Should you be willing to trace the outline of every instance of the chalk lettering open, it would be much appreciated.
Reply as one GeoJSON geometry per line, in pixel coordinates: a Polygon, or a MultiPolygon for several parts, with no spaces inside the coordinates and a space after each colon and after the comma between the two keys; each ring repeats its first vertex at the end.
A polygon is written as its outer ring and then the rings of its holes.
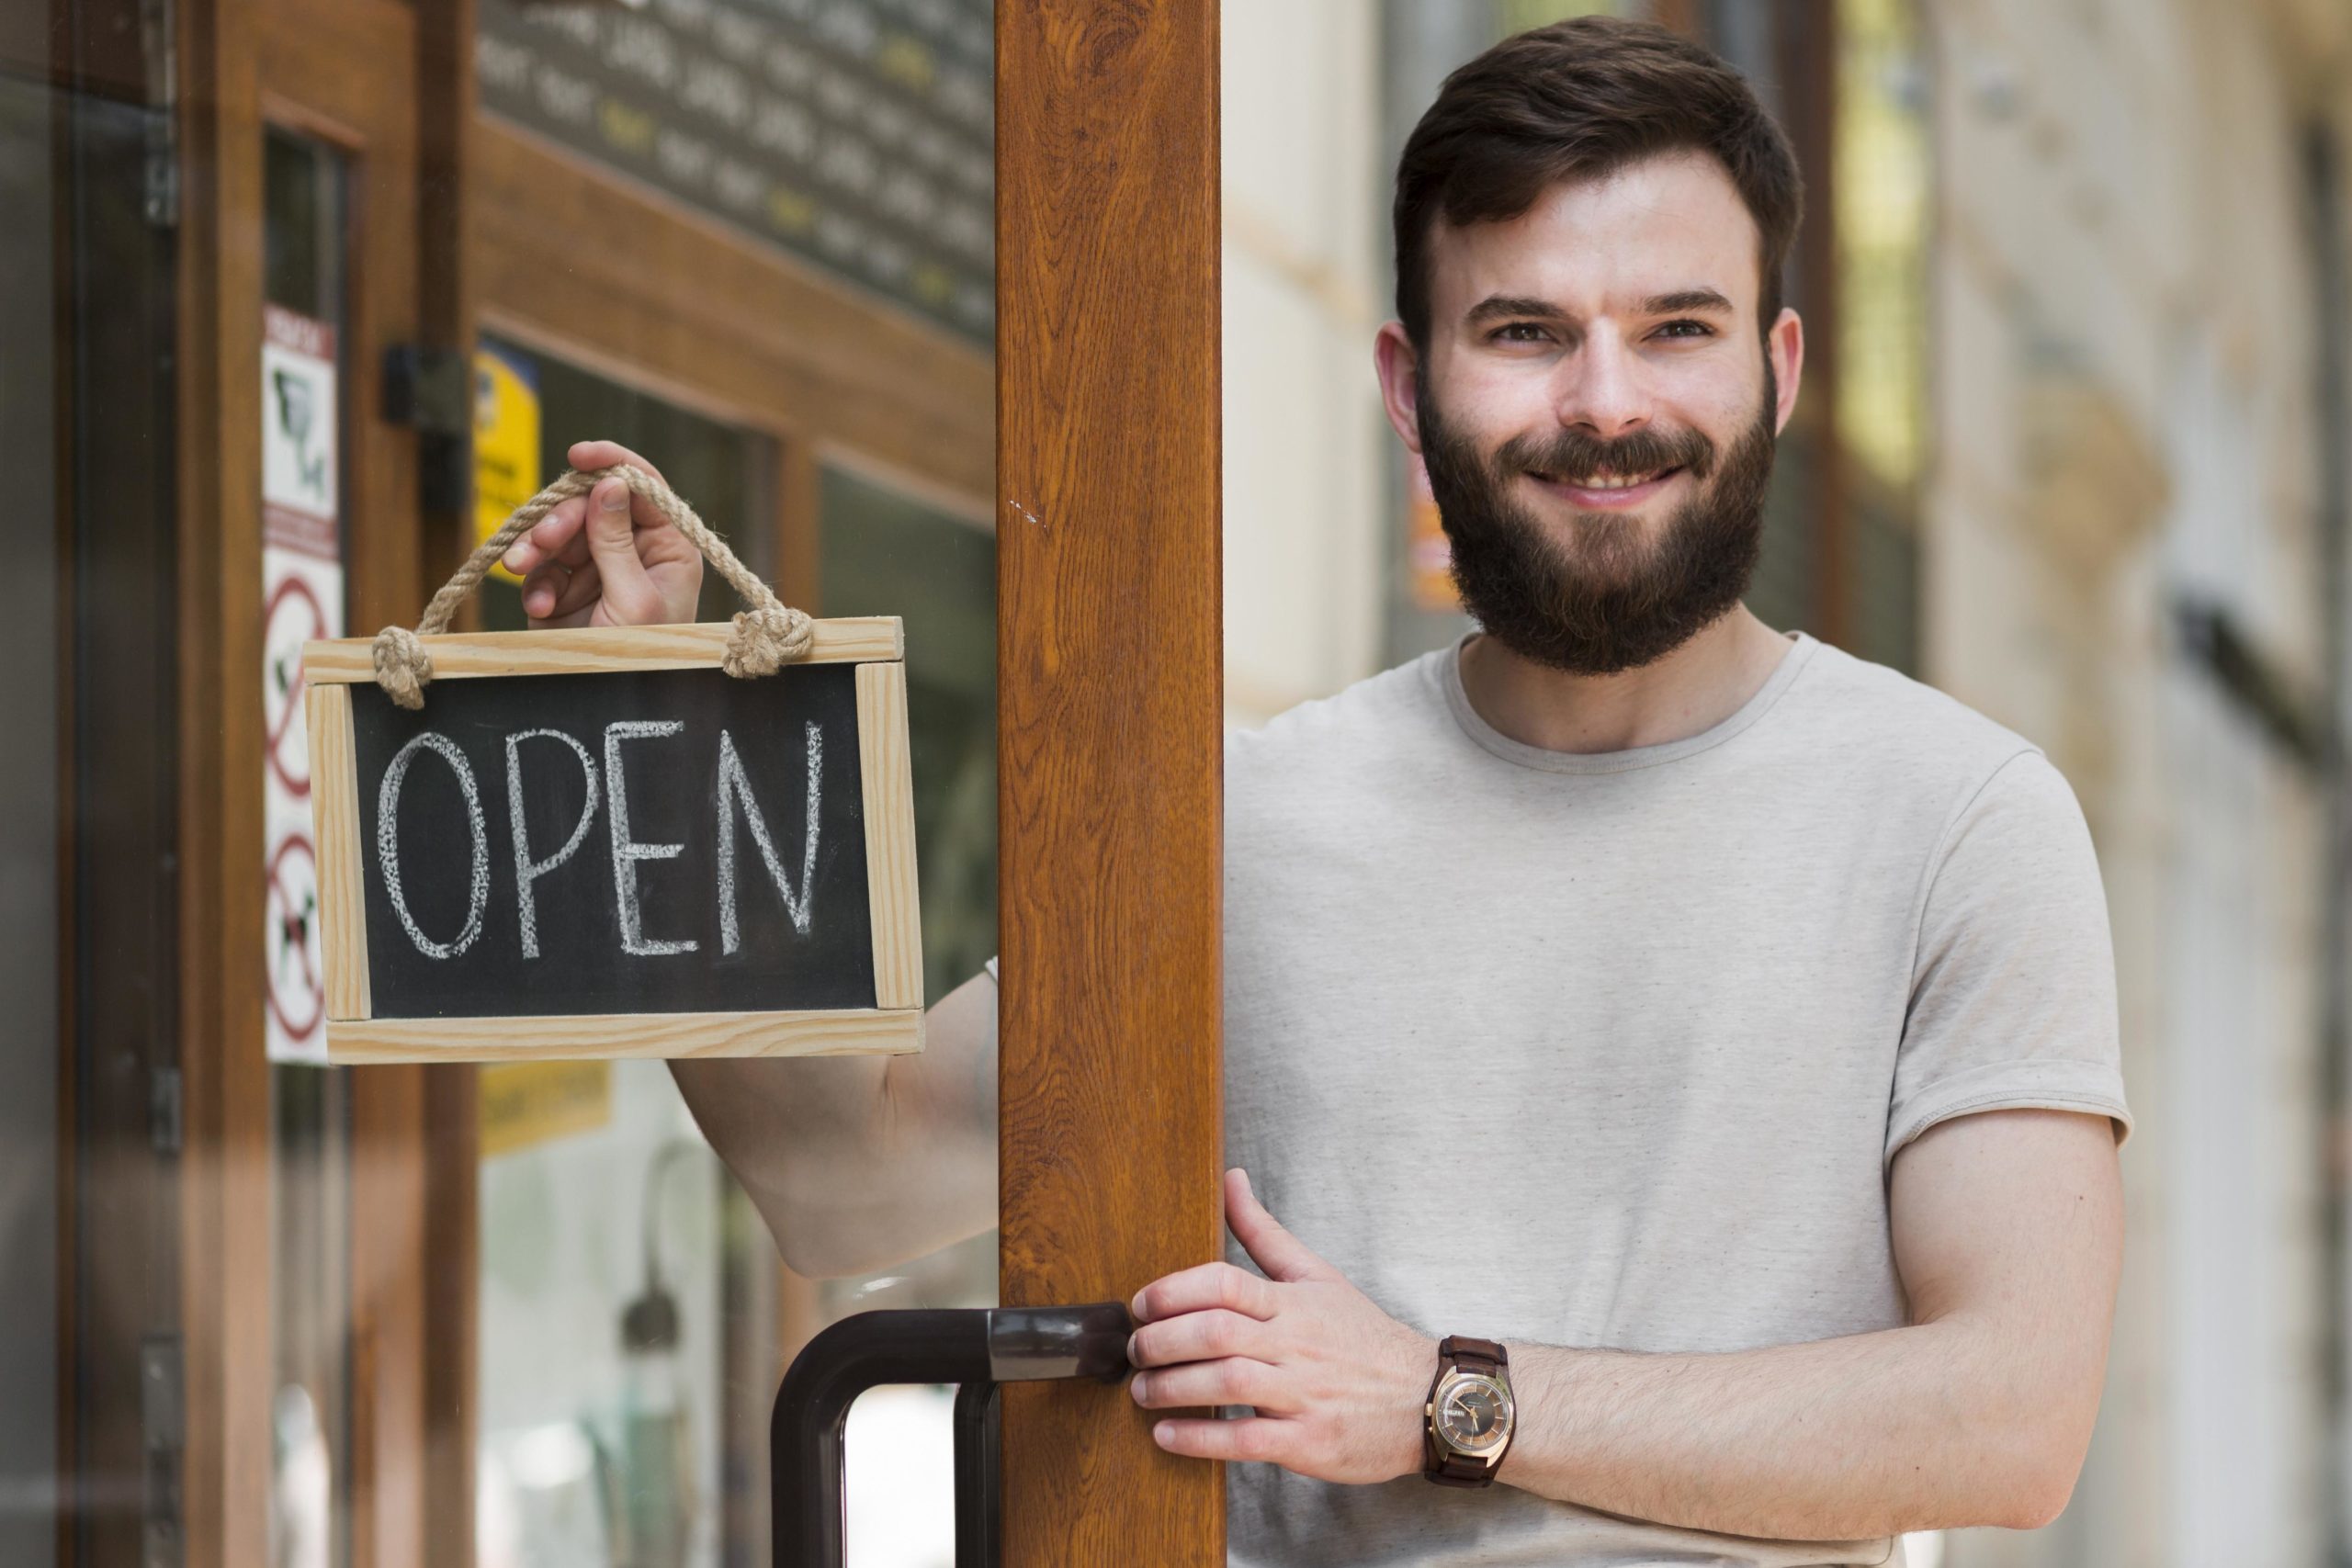
{"type": "MultiPolygon", "coordinates": [[[[379,785],[375,846],[384,889],[411,943],[425,957],[444,961],[466,953],[483,931],[491,897],[492,854],[478,781],[461,748],[447,736],[428,728],[396,751],[379,785]],[[447,942],[435,941],[421,929],[407,899],[401,862],[400,804],[414,761],[425,754],[439,759],[450,771],[463,799],[470,837],[468,905],[462,928],[447,942]]],[[[504,740],[506,797],[520,949],[525,959],[538,959],[537,880],[566,864],[585,843],[599,810],[600,790],[598,761],[576,738],[558,728],[534,728],[507,734],[504,740]],[[561,846],[537,859],[528,840],[524,743],[535,739],[560,742],[584,785],[582,808],[561,846]]],[[[741,946],[736,875],[739,824],[746,827],[794,930],[804,936],[811,930],[822,802],[823,732],[817,723],[805,724],[806,806],[797,882],[786,872],[729,729],[718,730],[715,813],[717,855],[716,900],[722,953],[734,954],[741,946]]],[[[651,957],[695,953],[701,945],[695,938],[651,938],[645,933],[637,863],[679,857],[684,844],[639,842],[631,833],[626,743],[676,737],[685,728],[680,720],[613,722],[603,728],[603,799],[607,803],[610,857],[621,951],[632,956],[651,957]]]]}

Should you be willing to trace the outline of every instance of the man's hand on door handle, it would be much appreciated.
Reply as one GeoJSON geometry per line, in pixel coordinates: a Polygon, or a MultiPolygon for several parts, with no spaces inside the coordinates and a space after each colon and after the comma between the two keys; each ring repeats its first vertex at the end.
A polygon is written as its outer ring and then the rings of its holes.
{"type": "Polygon", "coordinates": [[[1139,1292],[1131,1304],[1141,1325],[1131,1340],[1132,1397],[1151,1410],[1248,1404],[1256,1414],[1237,1419],[1182,1418],[1157,1422],[1154,1438],[1170,1452],[1210,1459],[1271,1462],[1322,1481],[1366,1484],[1419,1472],[1422,1462],[1422,1408],[1436,1365],[1437,1343],[1390,1317],[1336,1269],[1291,1235],[1254,1197],[1244,1171],[1225,1174],[1227,1225],[1266,1277],[1218,1261],[1160,1278],[1139,1292]]]}

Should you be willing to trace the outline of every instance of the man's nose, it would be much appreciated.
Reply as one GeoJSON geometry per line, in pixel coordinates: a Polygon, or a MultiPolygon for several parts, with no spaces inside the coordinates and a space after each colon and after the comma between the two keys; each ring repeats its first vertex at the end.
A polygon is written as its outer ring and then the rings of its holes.
{"type": "Polygon", "coordinates": [[[1600,439],[1611,439],[1645,426],[1651,418],[1651,402],[1638,359],[1616,333],[1602,328],[1589,333],[1577,351],[1562,365],[1555,403],[1556,416],[1563,426],[1580,429],[1600,439]]]}

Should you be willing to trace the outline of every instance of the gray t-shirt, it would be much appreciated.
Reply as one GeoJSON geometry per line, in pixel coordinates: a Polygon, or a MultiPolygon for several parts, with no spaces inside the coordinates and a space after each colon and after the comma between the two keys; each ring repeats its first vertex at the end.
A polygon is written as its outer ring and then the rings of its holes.
{"type": "MultiPolygon", "coordinates": [[[[1397,1318],[1429,1334],[1648,1351],[1729,1351],[1898,1326],[1905,1316],[1888,1234],[1886,1171],[1897,1150],[1940,1120],[2001,1107],[2050,1107],[2125,1118],[2108,919],[2089,838],[2067,784],[2034,747],[1931,689],[1799,635],[1770,681],[1736,714],[1688,740],[1608,754],[1562,755],[1514,743],[1473,712],[1447,649],[1228,739],[1225,907],[1227,1149],[1277,1218],[1397,1318]]],[[[1329,1486],[1263,1465],[1229,1468],[1231,1559],[1239,1565],[1864,1564],[1893,1561],[1894,1542],[1770,1544],[1606,1517],[1508,1486],[1464,1493],[1408,1478],[1373,1487],[1329,1486]]]]}

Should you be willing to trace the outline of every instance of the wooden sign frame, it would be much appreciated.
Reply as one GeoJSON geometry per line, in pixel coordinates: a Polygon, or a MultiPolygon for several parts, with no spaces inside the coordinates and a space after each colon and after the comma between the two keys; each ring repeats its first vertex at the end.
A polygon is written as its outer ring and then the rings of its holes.
{"type": "MultiPolygon", "coordinates": [[[[897,616],[815,620],[813,646],[802,663],[854,663],[876,1008],[817,1011],[663,1012],[502,1017],[375,1018],[369,982],[356,757],[350,685],[375,681],[370,638],[309,642],[303,656],[330,1062],[478,1062],[541,1058],[739,1056],[906,1053],[922,1046],[922,967],[902,626],[897,616]]],[[[732,627],[723,622],[439,636],[422,637],[437,682],[491,677],[718,668],[732,627]]]]}

